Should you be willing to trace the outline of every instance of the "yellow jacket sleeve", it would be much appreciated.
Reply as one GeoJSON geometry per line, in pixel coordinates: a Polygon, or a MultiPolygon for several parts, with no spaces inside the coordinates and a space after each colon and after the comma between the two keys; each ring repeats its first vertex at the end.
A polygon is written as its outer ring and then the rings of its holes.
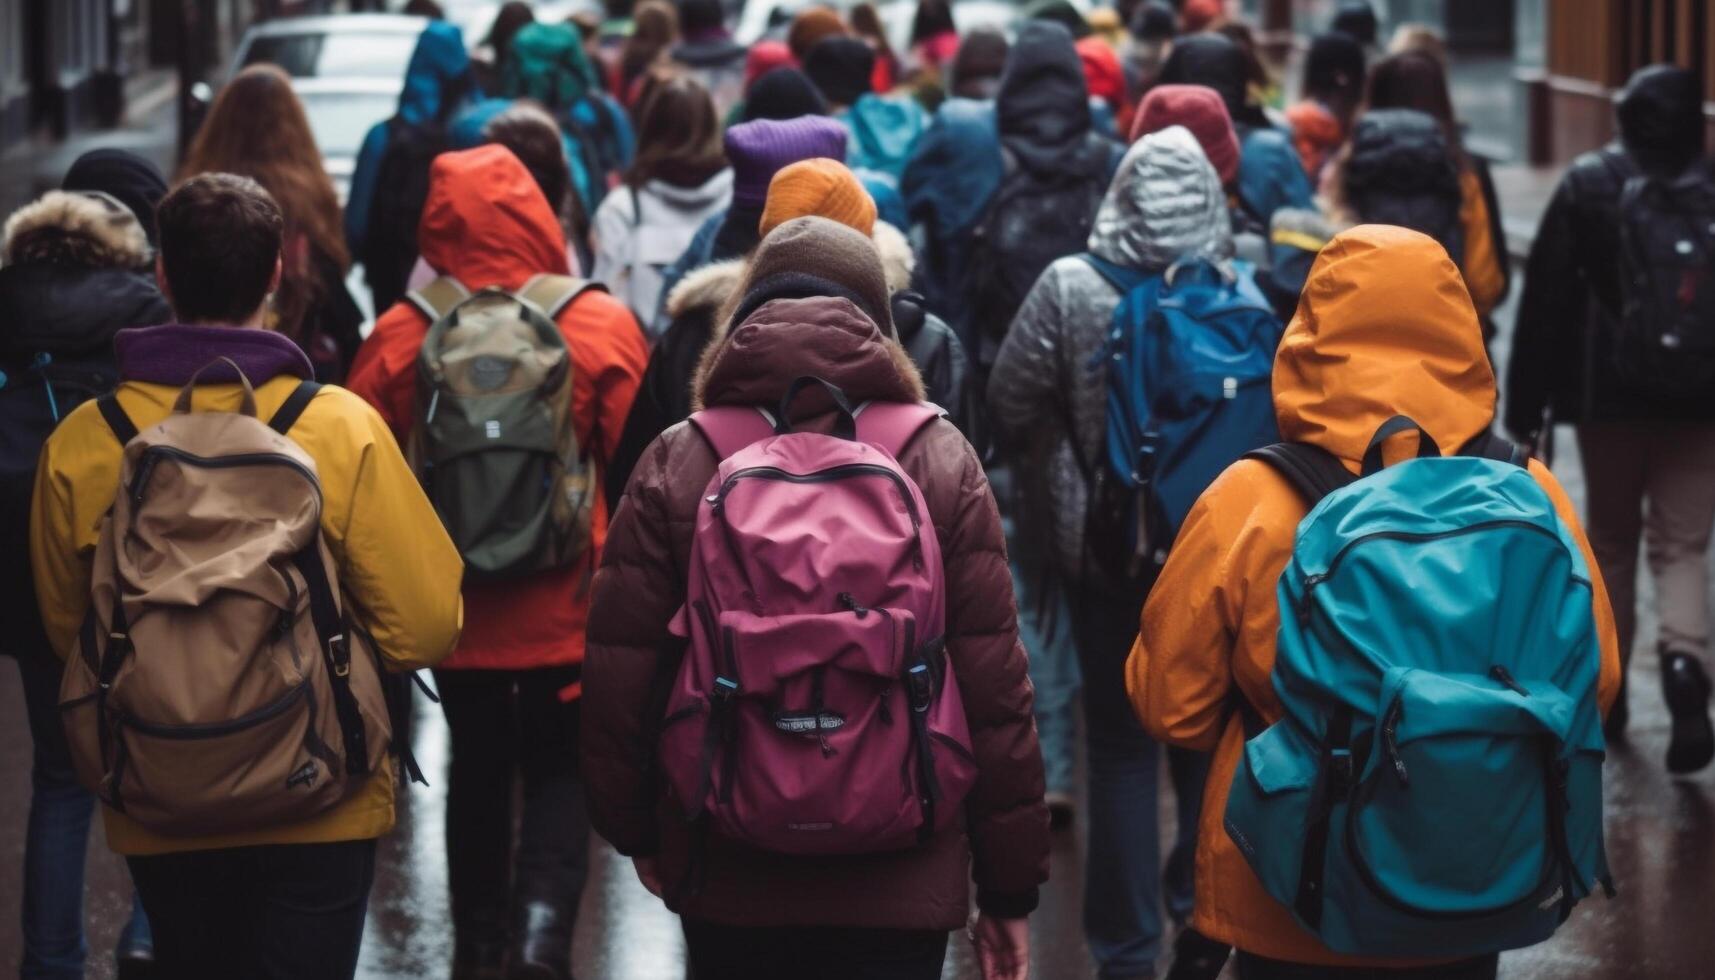
{"type": "Polygon", "coordinates": [[[1464,243],[1462,270],[1471,299],[1479,316],[1487,317],[1503,298],[1506,283],[1497,249],[1505,247],[1505,243],[1494,241],[1489,211],[1482,190],[1480,179],[1474,171],[1466,170],[1460,177],[1462,200],[1460,214],[1464,243]]]}
{"type": "Polygon", "coordinates": [[[1598,703],[1604,718],[1617,698],[1622,675],[1620,651],[1616,623],[1601,571],[1578,517],[1576,508],[1549,469],[1539,461],[1531,460],[1528,471],[1542,485],[1552,501],[1559,516],[1578,545],[1588,570],[1593,596],[1593,612],[1599,646],[1598,703]]]}

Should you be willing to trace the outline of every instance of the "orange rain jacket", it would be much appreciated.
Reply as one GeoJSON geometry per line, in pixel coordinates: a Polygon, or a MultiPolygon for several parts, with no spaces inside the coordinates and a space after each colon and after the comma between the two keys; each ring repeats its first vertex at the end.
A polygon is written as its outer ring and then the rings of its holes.
{"type": "MultiPolygon", "coordinates": [[[[537,273],[567,273],[566,244],[559,222],[524,165],[505,147],[489,145],[437,157],[418,235],[424,259],[435,271],[452,276],[472,291],[489,286],[516,290],[537,273]]],[[[465,630],[456,651],[440,667],[518,670],[582,663],[591,583],[607,533],[606,501],[598,493],[592,520],[592,546],[585,558],[566,568],[502,582],[465,583],[465,630]]],[[[579,443],[603,471],[612,457],[647,362],[647,346],[632,313],[605,293],[587,292],[566,307],[557,320],[570,351],[573,368],[572,414],[579,443]]],[[[416,417],[417,357],[429,325],[422,311],[403,300],[381,315],[354,362],[346,385],[378,410],[403,446],[416,417]]]]}
{"type": "MultiPolygon", "coordinates": [[[[1215,752],[1203,805],[1196,858],[1195,928],[1214,938],[1264,957],[1311,964],[1360,964],[1328,949],[1296,923],[1289,910],[1268,894],[1222,827],[1227,798],[1244,742],[1241,720],[1227,710],[1232,685],[1272,723],[1284,714],[1271,682],[1279,620],[1275,590],[1307,506],[1287,481],[1261,461],[1240,461],[1224,472],[1193,506],[1143,613],[1142,631],[1127,663],[1127,690],[1147,731],[1169,744],[1215,752]]],[[[1478,322],[1458,268],[1431,238],[1401,228],[1364,224],[1335,237],[1318,256],[1275,361],[1272,387],[1282,438],[1317,445],[1340,457],[1355,473],[1371,435],[1390,416],[1401,413],[1418,421],[1442,447],[1461,447],[1492,423],[1497,392],[1478,322]]],[[[1593,579],[1600,647],[1599,700],[1605,713],[1618,689],[1620,669],[1613,617],[1599,571],[1570,501],[1547,467],[1533,460],[1528,469],[1548,493],[1581,548],[1593,579]]],[[[1389,463],[1415,453],[1415,436],[1408,432],[1385,446],[1389,463]]]]}

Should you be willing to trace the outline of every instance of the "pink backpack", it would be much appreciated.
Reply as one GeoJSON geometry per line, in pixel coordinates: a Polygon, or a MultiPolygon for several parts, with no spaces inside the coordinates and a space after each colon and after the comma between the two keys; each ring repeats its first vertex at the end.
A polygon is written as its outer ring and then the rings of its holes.
{"type": "Polygon", "coordinates": [[[814,378],[795,381],[776,417],[757,407],[705,409],[691,419],[723,460],[699,507],[690,556],[686,603],[672,629],[690,641],[667,706],[660,739],[662,766],[683,809],[693,820],[706,817],[713,832],[772,852],[802,855],[863,853],[909,847],[954,822],[976,775],[967,723],[944,643],[945,596],[939,543],[921,492],[894,458],[917,432],[941,414],[933,406],[874,402],[853,410],[840,390],[814,378]],[[841,413],[833,435],[788,431],[785,408],[808,383],[825,387],[841,413]]]}

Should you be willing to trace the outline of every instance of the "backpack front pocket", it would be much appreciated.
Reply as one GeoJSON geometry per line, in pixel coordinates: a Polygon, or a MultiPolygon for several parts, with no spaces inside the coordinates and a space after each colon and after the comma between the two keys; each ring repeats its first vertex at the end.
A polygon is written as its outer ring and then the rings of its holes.
{"type": "Polygon", "coordinates": [[[1245,744],[1238,770],[1232,782],[1223,821],[1226,832],[1271,895],[1290,907],[1299,889],[1300,859],[1313,816],[1322,751],[1290,717],[1274,724],[1245,744]]]}
{"type": "Polygon", "coordinates": [[[1345,846],[1354,872],[1374,897],[1408,915],[1434,919],[1472,919],[1498,915],[1528,903],[1554,902],[1557,889],[1589,889],[1577,874],[1567,838],[1567,776],[1574,755],[1564,747],[1577,704],[1551,683],[1520,683],[1498,666],[1493,675],[1447,674],[1394,667],[1385,676],[1368,765],[1345,816],[1345,846]]]}

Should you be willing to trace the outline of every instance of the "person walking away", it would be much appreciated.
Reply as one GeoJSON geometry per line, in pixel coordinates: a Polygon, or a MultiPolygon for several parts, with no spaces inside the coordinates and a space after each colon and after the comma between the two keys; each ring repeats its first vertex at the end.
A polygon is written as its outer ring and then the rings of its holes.
{"type": "MultiPolygon", "coordinates": [[[[697,363],[715,329],[716,312],[727,302],[742,276],[743,260],[757,245],[770,183],[780,170],[802,160],[845,157],[846,129],[830,119],[812,116],[785,121],[757,120],[728,128],[723,143],[734,174],[732,204],[722,215],[711,217],[666,277],[662,308],[665,325],[651,349],[649,361],[605,480],[610,510],[616,507],[638,458],[658,434],[690,415],[690,382],[697,363]]],[[[848,203],[852,213],[863,217],[845,222],[874,224],[874,205],[865,198],[848,203]]]]}
{"type": "Polygon", "coordinates": [[[1126,669],[1128,697],[1147,731],[1171,744],[1214,751],[1197,843],[1196,929],[1237,949],[1238,978],[1494,978],[1497,949],[1543,939],[1600,877],[1600,735],[1596,713],[1611,703],[1619,680],[1615,632],[1600,573],[1567,497],[1546,466],[1490,435],[1496,395],[1481,332],[1455,265],[1435,241],[1407,229],[1366,225],[1341,233],[1323,250],[1275,361],[1272,391],[1283,444],[1232,465],[1197,501],[1149,598],[1126,669]],[[1499,729],[1485,705],[1521,720],[1553,711],[1552,733],[1536,726],[1499,729]],[[1480,740],[1484,771],[1460,771],[1461,752],[1480,740]],[[1335,568],[1323,548],[1361,540],[1335,568]],[[1351,605],[1353,587],[1390,600],[1351,605]],[[1369,857],[1372,885],[1356,884],[1358,861],[1369,857]],[[1410,537],[1429,524],[1461,533],[1410,537]],[[1333,495],[1306,519],[1324,489],[1333,495]],[[1399,835],[1375,844],[1381,826],[1399,835]],[[1520,820],[1496,820],[1514,806],[1520,820]]]}
{"type": "Polygon", "coordinates": [[[1159,83],[1204,85],[1216,91],[1226,105],[1240,143],[1239,200],[1260,227],[1268,227],[1275,212],[1283,207],[1312,208],[1312,188],[1288,133],[1274,125],[1250,96],[1252,69],[1250,59],[1239,45],[1219,33],[1203,33],[1177,39],[1160,74],[1159,83]]]}
{"type": "Polygon", "coordinates": [[[830,37],[846,37],[850,35],[849,28],[837,12],[827,6],[810,6],[793,16],[785,37],[792,58],[797,65],[805,64],[811,50],[821,41],[830,37]]]}
{"type": "Polygon", "coordinates": [[[914,98],[880,96],[871,90],[875,53],[867,43],[852,37],[832,37],[819,42],[804,60],[804,70],[827,102],[832,116],[847,127],[850,133],[846,163],[855,171],[877,173],[888,179],[897,195],[897,182],[917,142],[928,125],[928,115],[914,98]]]}
{"type": "MultiPolygon", "coordinates": [[[[1624,195],[1660,186],[1705,188],[1703,136],[1690,122],[1701,110],[1695,75],[1682,69],[1657,64],[1634,73],[1617,107],[1618,140],[1577,158],[1556,187],[1530,252],[1507,379],[1506,425],[1513,437],[1534,444],[1547,443],[1555,423],[1575,425],[1587,486],[1586,516],[1593,548],[1612,597],[1623,663],[1628,671],[1637,636],[1638,539],[1643,538],[1655,590],[1662,691],[1674,723],[1666,762],[1671,772],[1691,772],[1707,764],[1715,750],[1708,717],[1709,593],[1708,551],[1715,506],[1715,414],[1703,387],[1675,389],[1670,374],[1627,371],[1621,365],[1639,361],[1651,330],[1668,319],[1626,302],[1651,269],[1626,250],[1627,234],[1639,248],[1657,240],[1676,250],[1683,221],[1664,217],[1655,233],[1629,220],[1624,195]]],[[[1628,715],[1625,683],[1607,723],[1610,738],[1624,739],[1628,715]]],[[[1656,211],[1638,206],[1636,213],[1646,220],[1656,211]]]]}
{"type": "Polygon", "coordinates": [[[1458,265],[1466,260],[1459,167],[1437,122],[1427,114],[1407,109],[1368,110],[1357,118],[1350,141],[1331,162],[1325,178],[1324,211],[1284,209],[1276,213],[1270,233],[1271,277],[1278,296],[1297,298],[1320,250],[1338,231],[1363,223],[1389,224],[1412,229],[1433,237],[1458,265]]]}
{"type": "Polygon", "coordinates": [[[388,308],[404,293],[409,271],[416,259],[415,232],[427,191],[429,166],[436,155],[447,148],[447,124],[467,100],[474,83],[461,32],[456,26],[438,21],[427,24],[411,57],[395,116],[371,127],[359,149],[343,214],[346,242],[350,255],[362,264],[376,311],[388,308]]]}
{"type": "Polygon", "coordinates": [[[344,283],[350,266],[338,200],[302,106],[284,72],[269,64],[248,66],[222,88],[180,165],[180,180],[200,173],[225,172],[250,177],[262,185],[282,208],[287,224],[282,283],[271,299],[267,328],[296,342],[310,357],[320,381],[340,381],[361,342],[360,328],[365,318],[344,283]]]}
{"type": "Polygon", "coordinates": [[[682,40],[670,50],[671,60],[682,66],[710,92],[720,118],[725,119],[736,104],[742,101],[745,82],[746,48],[735,41],[725,25],[724,11],[720,0],[680,0],[678,7],[682,40]]]}
{"type": "Polygon", "coordinates": [[[1133,120],[1134,104],[1130,101],[1123,69],[1117,51],[1100,35],[1092,35],[1075,43],[1086,78],[1088,90],[1094,103],[1094,111],[1105,119],[1105,123],[1098,123],[1098,128],[1118,139],[1131,130],[1133,120]]]}
{"type": "Polygon", "coordinates": [[[471,569],[464,585],[468,622],[459,646],[435,673],[451,738],[446,833],[454,935],[453,977],[567,976],[575,914],[587,871],[587,811],[577,763],[580,667],[589,615],[588,590],[606,534],[607,510],[599,489],[647,357],[642,335],[625,307],[599,290],[566,277],[566,245],[550,208],[521,162],[502,145],[445,154],[435,164],[421,235],[421,251],[442,278],[383,313],[352,370],[351,388],[374,406],[403,444],[471,569]],[[512,445],[449,459],[460,444],[482,446],[507,429],[506,414],[471,433],[461,428],[468,415],[447,408],[476,398],[441,384],[495,385],[472,369],[463,382],[443,365],[486,336],[449,330],[463,318],[488,325],[486,337],[532,325],[530,350],[551,366],[524,396],[508,394],[511,413],[547,411],[555,427],[547,434],[520,426],[515,438],[558,460],[552,487],[542,488],[535,454],[523,458],[530,472],[519,471],[512,445]],[[545,515],[517,530],[483,507],[545,515]],[[515,489],[474,499],[458,492],[462,482],[515,489]],[[514,777],[523,779],[522,808],[514,835],[514,777]],[[560,495],[570,504],[563,513],[551,507],[560,495]]]}
{"type": "Polygon", "coordinates": [[[998,135],[994,103],[955,98],[940,105],[902,175],[901,186],[909,217],[909,230],[919,243],[921,261],[916,277],[930,310],[952,322],[968,352],[976,354],[976,337],[967,316],[962,315],[973,236],[1005,174],[1006,165],[998,135]]]}
{"type": "MultiPolygon", "coordinates": [[[[955,428],[919,405],[924,391],[892,333],[887,285],[870,239],[825,218],[799,218],[765,236],[745,276],[726,334],[711,346],[695,381],[696,418],[659,436],[631,477],[597,581],[586,685],[584,756],[597,830],[636,865],[641,880],[684,918],[691,968],[701,980],[786,975],[812,961],[826,977],[939,978],[949,931],[966,924],[975,882],[977,957],[986,980],[1022,979],[1028,967],[1027,921],[1047,872],[1048,837],[1024,653],[1017,641],[998,518],[978,460],[955,428]],[[898,462],[877,490],[906,493],[921,521],[901,520],[866,547],[841,547],[853,573],[820,572],[807,608],[783,584],[780,553],[757,542],[779,540],[818,566],[831,554],[792,527],[734,535],[742,550],[729,553],[692,529],[715,487],[770,445],[879,458],[878,444],[898,462]],[[839,818],[801,824],[816,839],[741,841],[720,787],[787,769],[846,801],[839,818]],[[714,576],[737,559],[755,576],[757,609],[824,608],[799,616],[823,637],[882,627],[850,647],[876,664],[813,668],[827,646],[807,641],[802,667],[773,654],[767,621],[724,605],[714,576]],[[732,704],[737,721],[727,748],[706,712],[664,714],[710,678],[697,670],[708,661],[704,615],[728,625],[745,655],[732,704]],[[714,792],[705,796],[684,788],[700,754],[679,749],[712,736],[714,792]],[[922,796],[895,804],[896,779],[839,779],[873,764],[893,774],[908,765],[922,796]],[[794,434],[743,450],[759,408],[777,414],[794,434]],[[895,606],[874,609],[875,578],[900,547],[895,606]],[[859,818],[883,802],[904,820],[859,818]],[[920,670],[922,634],[930,634],[934,666],[920,670]],[[751,726],[778,698],[782,721],[751,726]],[[916,604],[926,593],[945,596],[939,612],[916,604]],[[721,761],[747,749],[750,761],[732,769],[721,761]],[[904,757],[912,737],[935,750],[904,757]],[[825,395],[793,397],[813,379],[825,395]],[[780,681],[766,681],[757,667],[772,662],[780,681]],[[834,443],[830,430],[862,441],[834,443]],[[890,679],[910,666],[914,682],[890,679]],[[843,844],[862,858],[830,852],[843,844]]],[[[843,537],[855,530],[835,501],[855,506],[864,486],[849,480],[814,484],[747,480],[724,497],[726,520],[773,520],[755,495],[802,485],[817,527],[843,537]]],[[[799,801],[766,795],[758,805],[792,825],[799,801]]]]}
{"type": "Polygon", "coordinates": [[[1286,109],[1286,118],[1292,130],[1293,142],[1312,185],[1318,183],[1330,155],[1345,141],[1349,127],[1363,97],[1365,78],[1364,49],[1358,41],[1340,32],[1329,32],[1313,38],[1305,63],[1301,86],[1301,101],[1286,109]]]}
{"type": "Polygon", "coordinates": [[[591,215],[631,162],[636,152],[634,131],[626,111],[616,98],[603,91],[577,28],[565,23],[537,23],[525,26],[514,36],[502,74],[502,96],[509,99],[529,99],[541,105],[555,117],[568,141],[574,163],[572,169],[584,211],[591,215]]]}
{"type": "MultiPolygon", "coordinates": [[[[1005,34],[993,29],[981,28],[972,31],[964,37],[953,60],[950,70],[948,96],[952,99],[966,99],[992,102],[998,90],[1010,45],[1005,34]]],[[[937,107],[937,112],[947,104],[937,107]]]]}
{"type": "Polygon", "coordinates": [[[1128,35],[1121,50],[1130,96],[1134,102],[1139,102],[1155,85],[1178,32],[1177,17],[1172,5],[1162,0],[1150,0],[1137,4],[1127,25],[1128,35]]]}
{"type": "Polygon", "coordinates": [[[664,0],[645,0],[636,7],[633,29],[621,51],[619,81],[617,93],[622,104],[633,113],[633,121],[640,121],[640,105],[645,85],[644,77],[667,60],[668,52],[679,43],[678,11],[674,5],[664,0]]]}
{"type": "Polygon", "coordinates": [[[63,718],[80,779],[102,796],[108,845],[125,857],[152,926],[158,975],[180,978],[251,976],[350,978],[355,969],[375,860],[375,840],[394,826],[395,752],[411,774],[406,733],[392,717],[410,691],[402,672],[434,664],[453,648],[461,624],[460,561],[382,421],[350,392],[313,384],[310,360],[284,336],[262,329],[266,295],[280,284],[284,218],[265,190],[249,178],[207,173],[186,180],[160,202],[157,276],[177,322],[117,333],[118,389],[71,411],[43,448],[31,509],[30,556],[45,634],[66,665],[63,718]],[[188,646],[202,657],[194,671],[176,653],[188,646]],[[183,511],[194,493],[196,518],[183,511]]]}
{"type": "Polygon", "coordinates": [[[1509,287],[1509,256],[1496,192],[1487,161],[1465,149],[1460,126],[1454,115],[1444,64],[1429,53],[1418,51],[1390,55],[1374,65],[1366,89],[1365,109],[1406,108],[1428,113],[1438,121],[1459,170],[1463,251],[1460,263],[1473,301],[1485,326],[1485,337],[1493,338],[1495,331],[1492,320],[1493,310],[1503,302],[1509,287]]]}
{"type": "Polygon", "coordinates": [[[1034,19],[1023,26],[1012,49],[996,103],[996,118],[1006,171],[974,233],[962,314],[983,375],[993,363],[1008,325],[1043,270],[1055,260],[1082,250],[1121,154],[1119,147],[1093,131],[1086,82],[1070,33],[1060,24],[1034,19]]]}
{"type": "Polygon", "coordinates": [[[483,43],[489,54],[489,60],[485,62],[477,58],[472,58],[472,72],[478,88],[490,97],[498,96],[501,90],[501,70],[509,59],[510,46],[513,38],[523,27],[535,21],[534,12],[530,4],[521,0],[509,0],[499,7],[483,43]]]}
{"type": "MultiPolygon", "coordinates": [[[[1103,358],[1125,291],[1084,254],[1055,260],[1031,289],[1006,335],[987,385],[991,423],[1020,489],[1019,513],[1049,516],[1025,527],[1020,553],[1038,560],[1037,574],[1057,579],[1069,595],[1073,636],[1082,677],[1089,766],[1090,825],[1084,906],[1085,936],[1102,978],[1152,976],[1161,941],[1162,865],[1159,856],[1156,791],[1160,749],[1138,724],[1118,684],[1144,594],[1092,565],[1095,542],[1087,539],[1097,466],[1107,439],[1110,397],[1107,373],[1086,367],[1103,358]]],[[[1145,137],[1128,152],[1091,230],[1087,247],[1102,269],[1125,269],[1139,278],[1160,275],[1181,261],[1227,263],[1233,248],[1220,179],[1189,132],[1176,127],[1145,137]]],[[[1181,828],[1165,898],[1170,914],[1182,922],[1191,911],[1188,850],[1200,798],[1196,757],[1187,752],[1172,767],[1181,828]]]]}
{"type": "MultiPolygon", "coordinates": [[[[168,322],[172,316],[149,274],[154,207],[167,188],[153,164],[124,150],[95,150],[81,156],[68,171],[61,187],[9,216],[0,239],[0,372],[0,428],[8,434],[0,443],[0,547],[17,557],[28,554],[30,501],[40,449],[60,420],[84,401],[108,392],[118,381],[110,345],[119,328],[168,322]]],[[[22,956],[18,975],[26,980],[61,980],[85,975],[84,872],[94,795],[79,784],[58,712],[60,665],[44,633],[28,560],[7,563],[3,572],[4,615],[11,627],[0,651],[18,662],[32,747],[29,808],[22,859],[22,956]]],[[[153,966],[153,945],[146,914],[133,894],[130,916],[121,931],[114,954],[121,979],[141,980],[153,966]]]]}
{"type": "Polygon", "coordinates": [[[848,15],[853,35],[870,46],[874,54],[874,66],[872,70],[870,87],[872,91],[885,95],[893,91],[901,81],[902,67],[887,36],[886,29],[879,12],[873,4],[865,2],[854,6],[848,15]]]}
{"type": "Polygon", "coordinates": [[[608,197],[596,211],[592,234],[593,278],[605,284],[615,297],[643,321],[651,321],[659,303],[663,271],[681,255],[705,220],[729,206],[733,176],[723,151],[719,124],[709,94],[693,79],[677,76],[658,85],[641,109],[638,155],[620,189],[608,197]]]}

